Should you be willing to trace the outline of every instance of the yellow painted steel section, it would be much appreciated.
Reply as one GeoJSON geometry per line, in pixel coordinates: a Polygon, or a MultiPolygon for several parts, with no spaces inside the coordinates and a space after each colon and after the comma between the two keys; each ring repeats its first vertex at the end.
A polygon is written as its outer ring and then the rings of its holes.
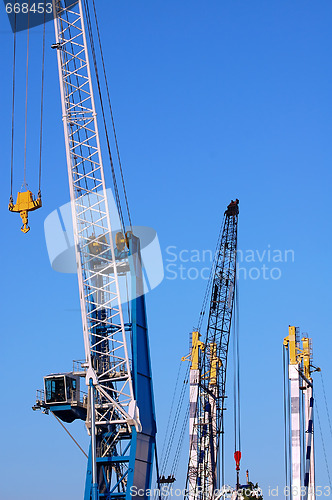
{"type": "Polygon", "coordinates": [[[211,343],[210,346],[210,362],[211,366],[210,373],[210,385],[217,385],[217,368],[221,366],[222,364],[221,360],[218,358],[217,353],[217,344],[215,343],[211,343]]]}
{"type": "Polygon", "coordinates": [[[289,326],[289,335],[285,338],[283,343],[286,348],[289,349],[289,359],[291,365],[299,365],[303,363],[303,372],[305,376],[308,380],[311,380],[312,349],[311,344],[311,339],[307,337],[304,337],[301,339],[302,343],[302,349],[297,345],[296,340],[296,328],[292,326],[289,326]]]}
{"type": "Polygon", "coordinates": [[[101,234],[98,238],[94,238],[96,237],[92,235],[90,243],[88,244],[89,252],[94,255],[98,255],[102,253],[107,247],[107,240],[105,236],[101,234]]]}
{"type": "Polygon", "coordinates": [[[199,340],[200,334],[198,331],[193,331],[192,334],[192,343],[191,352],[188,356],[182,357],[182,361],[186,360],[191,359],[191,364],[190,369],[193,370],[198,370],[199,368],[199,350],[204,350],[205,346],[203,342],[199,340]]]}
{"type": "Polygon", "coordinates": [[[311,380],[311,368],[312,354],[311,343],[311,339],[307,337],[303,337],[302,340],[303,351],[302,355],[303,359],[303,365],[304,373],[305,377],[309,380],[311,380]]]}
{"type": "Polygon", "coordinates": [[[299,359],[297,354],[296,337],[296,328],[293,326],[289,326],[289,335],[285,338],[283,343],[285,347],[289,349],[289,354],[290,364],[294,365],[299,363],[299,359]]]}
{"type": "Polygon", "coordinates": [[[28,225],[28,212],[33,211],[41,207],[42,205],[41,196],[39,192],[38,199],[34,199],[32,192],[28,190],[24,192],[18,192],[16,203],[15,206],[11,200],[8,207],[11,212],[17,212],[20,214],[23,224],[21,228],[22,232],[26,233],[31,229],[28,225]]]}

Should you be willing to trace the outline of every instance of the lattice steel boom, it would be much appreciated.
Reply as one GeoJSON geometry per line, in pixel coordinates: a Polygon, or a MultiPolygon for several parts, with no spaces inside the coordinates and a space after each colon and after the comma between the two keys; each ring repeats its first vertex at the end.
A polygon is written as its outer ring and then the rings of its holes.
{"type": "MultiPolygon", "coordinates": [[[[85,421],[91,440],[84,500],[126,500],[136,497],[135,491],[141,489],[146,492],[150,486],[154,453],[156,429],[152,385],[139,239],[130,232],[114,232],[120,227],[112,228],[111,223],[118,215],[109,212],[87,45],[81,0],[53,0],[56,42],[53,46],[57,51],[63,121],[69,182],[85,351],[86,358],[76,371],[65,374],[50,375],[44,378],[45,394],[39,398],[34,409],[44,408],[68,423],[78,418],[85,421]],[[130,311],[125,322],[122,304],[129,299],[120,295],[120,276],[128,278],[131,285],[130,311]],[[80,398],[79,381],[84,376],[89,393],[84,397],[80,398]]],[[[147,498],[145,494],[139,498],[147,498]]]]}
{"type": "Polygon", "coordinates": [[[204,342],[199,341],[197,331],[193,334],[191,371],[190,376],[190,449],[187,482],[188,494],[188,499],[193,500],[201,499],[208,500],[212,499],[214,491],[219,488],[220,448],[220,436],[223,431],[223,411],[226,383],[227,356],[231,326],[236,280],[236,254],[237,250],[238,200],[229,203],[225,214],[220,244],[216,258],[212,284],[208,323],[204,342]]]}

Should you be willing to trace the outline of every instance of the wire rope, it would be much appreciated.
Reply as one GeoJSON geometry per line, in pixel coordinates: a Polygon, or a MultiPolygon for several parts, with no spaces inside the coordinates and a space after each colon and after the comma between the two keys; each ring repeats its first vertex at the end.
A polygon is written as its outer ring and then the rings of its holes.
{"type": "Polygon", "coordinates": [[[41,94],[40,117],[40,133],[39,156],[39,175],[38,184],[39,188],[38,195],[42,194],[41,193],[41,184],[42,162],[42,150],[43,128],[43,120],[44,98],[44,84],[45,62],[45,40],[46,24],[45,20],[46,14],[46,9],[44,9],[43,37],[42,60],[42,64],[41,87],[41,94]]]}
{"type": "Polygon", "coordinates": [[[88,456],[81,446],[79,444],[68,430],[58,417],[52,412],[51,413],[56,419],[62,427],[70,437],[73,441],[78,447],[85,456],[87,459],[88,457],[88,456]]]}
{"type": "Polygon", "coordinates": [[[161,455],[161,461],[163,461],[165,448],[168,437],[168,433],[172,415],[175,400],[180,374],[181,368],[184,362],[180,361],[175,384],[175,388],[173,394],[170,411],[166,428],[164,441],[163,444],[161,455]]]}
{"type": "Polygon", "coordinates": [[[236,350],[235,331],[235,327],[234,322],[232,327],[233,333],[233,362],[234,366],[233,379],[233,414],[234,436],[234,452],[237,451],[237,406],[236,399],[237,401],[236,392],[237,394],[236,385],[236,350]]]}
{"type": "Polygon", "coordinates": [[[93,7],[95,20],[98,39],[103,71],[106,88],[110,113],[114,137],[118,160],[124,194],[130,227],[132,228],[132,223],[130,214],[129,205],[125,184],[124,177],[120,155],[114,119],[110,96],[109,88],[104,58],[100,34],[98,19],[95,4],[95,0],[93,0],[93,7]]]}
{"type": "Polygon", "coordinates": [[[324,381],[323,376],[322,370],[321,372],[320,370],[322,386],[323,390],[323,393],[325,405],[327,415],[331,436],[332,438],[332,427],[331,422],[329,409],[328,407],[326,394],[324,381]]]}
{"type": "Polygon", "coordinates": [[[210,297],[210,291],[212,282],[214,277],[215,269],[217,263],[217,259],[219,251],[221,238],[224,224],[224,219],[219,232],[219,233],[213,261],[210,272],[205,292],[203,299],[203,302],[201,310],[198,321],[198,326],[197,328],[199,332],[201,329],[206,309],[209,297],[210,297]]]}
{"type": "Polygon", "coordinates": [[[317,399],[317,397],[315,401],[316,405],[316,412],[317,414],[319,427],[322,444],[323,452],[324,457],[325,461],[326,468],[329,481],[329,485],[331,489],[332,487],[332,486],[329,468],[325,446],[322,429],[320,417],[318,408],[317,399]]]}
{"type": "Polygon", "coordinates": [[[11,164],[10,185],[10,202],[13,202],[13,180],[14,158],[14,134],[15,112],[15,84],[16,62],[16,12],[14,18],[14,30],[13,53],[13,62],[12,85],[12,114],[11,137],[11,164]]]}
{"type": "Polygon", "coordinates": [[[170,454],[173,444],[175,436],[175,433],[181,412],[184,399],[184,395],[186,387],[188,383],[189,375],[189,365],[188,365],[183,383],[176,410],[173,423],[170,434],[170,438],[167,446],[164,459],[162,463],[161,472],[164,475],[167,467],[170,454]]]}
{"type": "Polygon", "coordinates": [[[239,299],[238,282],[235,287],[235,323],[236,343],[237,375],[237,400],[238,434],[238,448],[241,452],[241,404],[240,381],[240,364],[239,337],[240,333],[239,328],[239,299]]]}
{"type": "Polygon", "coordinates": [[[25,122],[24,145],[24,179],[23,183],[26,190],[27,187],[26,178],[26,167],[27,145],[27,121],[28,99],[28,82],[29,60],[29,48],[30,26],[30,0],[28,2],[28,13],[27,36],[27,46],[26,69],[26,85],[25,108],[25,122]]]}
{"type": "Polygon", "coordinates": [[[122,227],[125,233],[125,226],[123,214],[120,199],[117,183],[114,165],[111,150],[109,137],[108,133],[105,113],[101,90],[96,54],[95,50],[91,20],[89,8],[87,0],[83,0],[85,9],[89,37],[92,54],[95,73],[97,84],[98,92],[102,115],[105,134],[111,168],[114,188],[117,206],[122,227]]]}

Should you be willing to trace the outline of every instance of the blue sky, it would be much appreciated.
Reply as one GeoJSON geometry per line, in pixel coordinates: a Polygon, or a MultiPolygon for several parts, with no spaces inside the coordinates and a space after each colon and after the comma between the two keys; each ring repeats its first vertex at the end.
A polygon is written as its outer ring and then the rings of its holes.
{"type": "MultiPolygon", "coordinates": [[[[121,2],[97,0],[110,89],[133,223],[153,227],[158,233],[165,264],[165,280],[147,296],[151,351],[158,424],[158,440],[162,446],[179,360],[188,350],[189,333],[196,324],[207,282],[187,277],[190,266],[200,270],[211,263],[180,262],[180,250],[214,250],[224,210],[232,197],[240,198],[239,247],[243,250],[293,250],[294,258],[276,265],[281,271],[281,279],[239,279],[242,394],[242,470],[249,468],[252,480],[260,483],[264,489],[284,484],[283,445],[282,341],[292,323],[313,338],[315,363],[323,369],[328,400],[332,401],[331,379],[330,258],[331,238],[330,219],[332,103],[331,34],[332,5],[330,1],[186,0],[125,0],[121,2]],[[185,267],[184,278],[172,279],[167,269],[170,246],[176,246],[177,264],[185,267]]],[[[71,370],[71,361],[84,355],[76,276],[55,273],[49,265],[42,223],[49,213],[70,200],[68,186],[55,52],[49,48],[54,39],[52,22],[47,25],[43,175],[43,208],[30,216],[31,233],[22,235],[18,216],[7,211],[10,165],[12,36],[3,6],[0,10],[0,33],[2,44],[2,115],[1,126],[3,180],[1,184],[2,214],[2,246],[2,355],[1,468],[4,479],[0,486],[0,499],[47,500],[81,498],[84,485],[85,460],[52,417],[30,411],[44,374],[71,370]]],[[[31,61],[29,105],[28,185],[37,192],[39,91],[40,85],[41,28],[35,28],[31,34],[31,61]]],[[[19,35],[17,102],[18,116],[14,192],[21,188],[25,57],[23,48],[25,33],[19,35]]],[[[320,382],[317,375],[317,394],[328,461],[332,463],[331,439],[320,382]]],[[[227,483],[235,482],[230,393],[227,483]]],[[[328,482],[323,452],[317,431],[317,485],[326,486],[328,482]]],[[[82,424],[70,426],[85,447],[88,441],[82,424]]],[[[255,263],[242,263],[248,268],[262,266],[257,257],[255,263]]],[[[263,263],[270,268],[276,266],[265,258],[263,263]]],[[[179,471],[179,484],[183,476],[184,466],[179,471]]]]}

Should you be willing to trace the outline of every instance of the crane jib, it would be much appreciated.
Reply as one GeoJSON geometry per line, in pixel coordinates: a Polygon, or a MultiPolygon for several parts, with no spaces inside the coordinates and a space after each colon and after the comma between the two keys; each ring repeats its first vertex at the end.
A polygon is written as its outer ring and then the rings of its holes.
{"type": "Polygon", "coordinates": [[[156,429],[144,294],[139,239],[129,231],[123,236],[114,222],[119,214],[110,214],[106,191],[105,179],[84,23],[82,0],[67,2],[54,0],[55,45],[58,67],[72,216],[85,353],[86,360],[76,363],[73,372],[44,376],[44,393],[38,396],[35,408],[53,412],[59,419],[68,422],[78,419],[84,420],[91,439],[87,470],[84,500],[113,499],[128,500],[133,497],[132,488],[149,491],[155,450],[156,429]],[[126,276],[132,287],[128,310],[124,306],[120,283],[121,278],[126,276]],[[84,379],[88,388],[87,392],[81,391],[84,379]]]}
{"type": "Polygon", "coordinates": [[[188,500],[207,499],[212,500],[215,491],[220,488],[220,436],[223,436],[223,416],[226,385],[226,374],[228,350],[234,304],[236,276],[237,230],[238,224],[239,200],[232,200],[225,212],[220,241],[214,264],[210,293],[209,313],[204,341],[197,339],[204,335],[194,332],[192,339],[192,357],[195,353],[196,362],[191,364],[190,377],[190,420],[189,424],[190,440],[190,445],[187,481],[188,500]]]}

